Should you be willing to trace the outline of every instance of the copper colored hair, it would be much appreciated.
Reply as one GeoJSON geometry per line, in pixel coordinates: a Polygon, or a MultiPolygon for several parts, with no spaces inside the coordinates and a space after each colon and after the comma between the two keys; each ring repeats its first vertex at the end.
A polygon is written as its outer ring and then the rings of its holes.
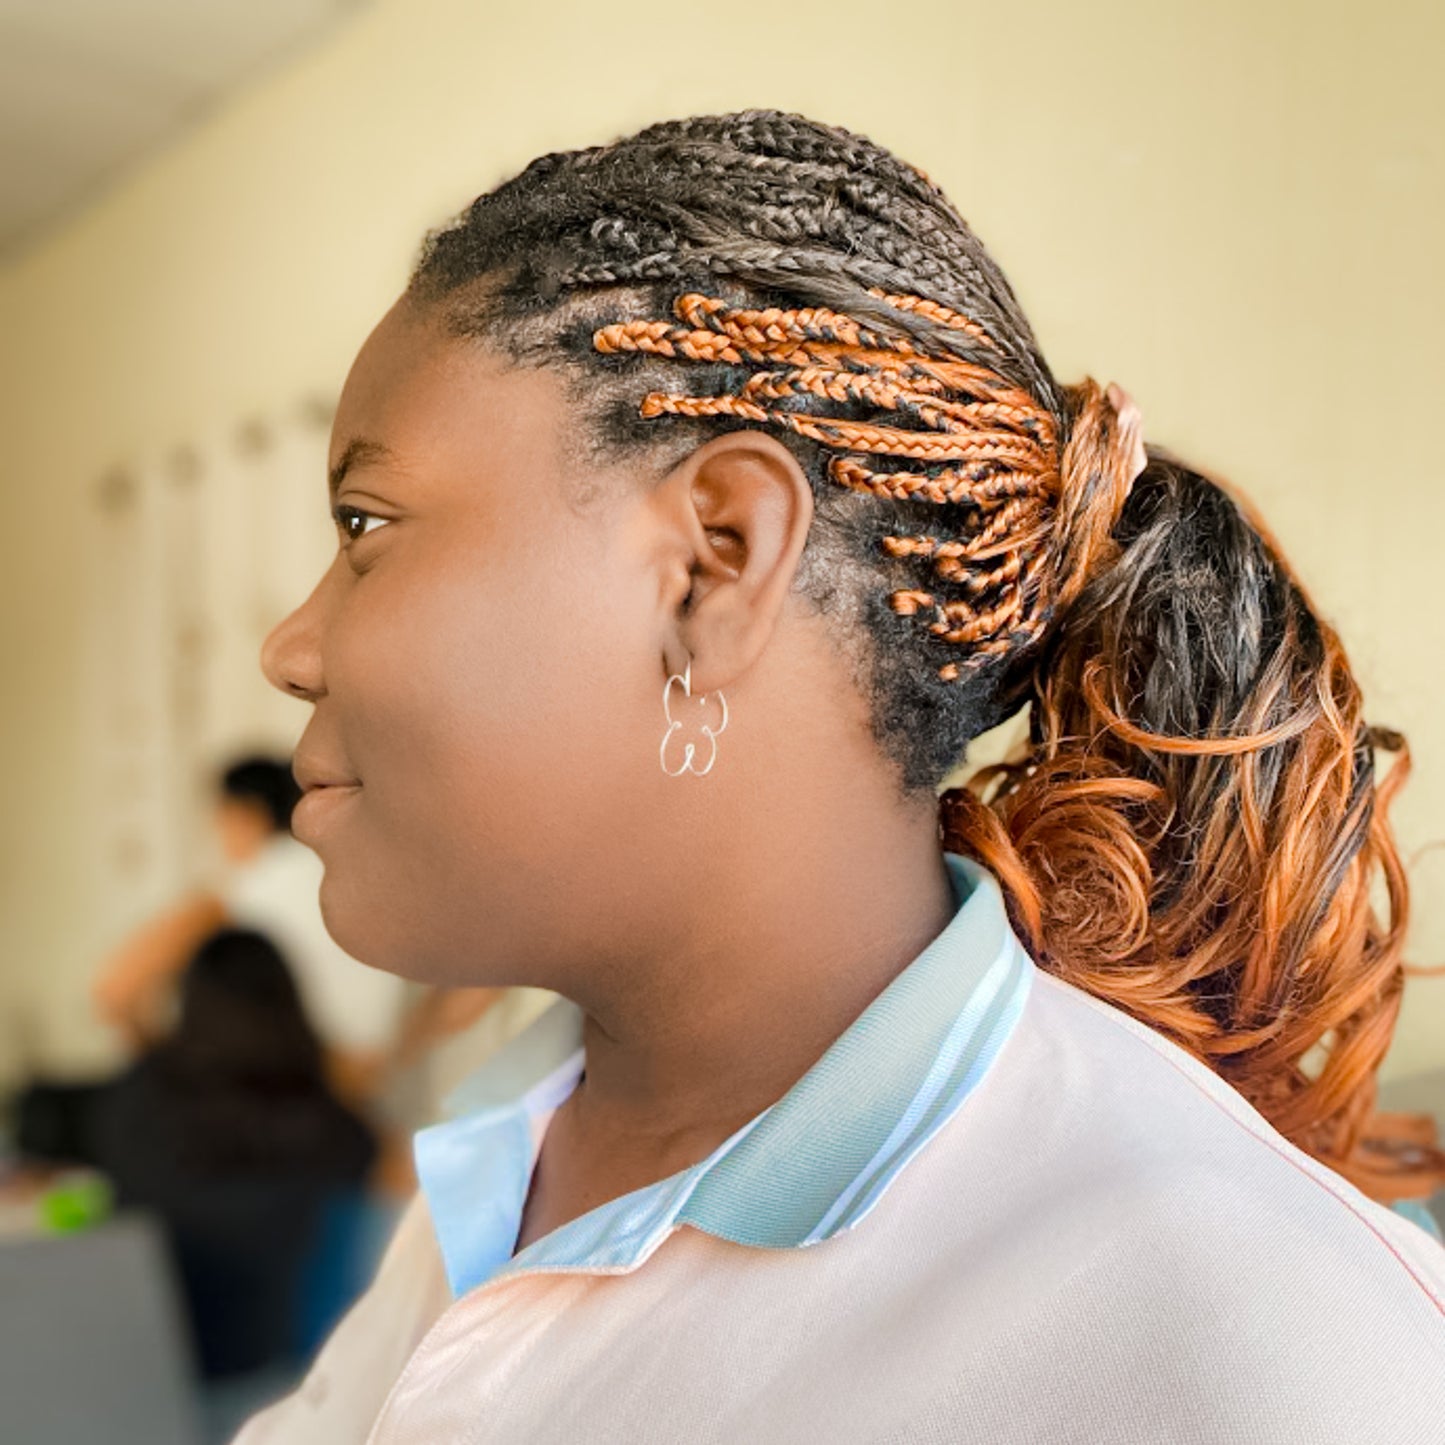
{"type": "Polygon", "coordinates": [[[1381,1200],[1425,1195],[1445,1181],[1445,1161],[1429,1121],[1377,1115],[1374,1083],[1401,1005],[1407,885],[1385,814],[1409,767],[1402,738],[1368,725],[1344,652],[1259,524],[1217,483],[1140,441],[1137,417],[1090,381],[1061,387],[1051,375],[1006,280],[943,193],[920,173],[863,138],[798,117],[756,112],[665,123],[610,146],[541,158],[430,238],[412,284],[421,301],[445,304],[454,327],[509,349],[517,359],[580,372],[596,438],[605,446],[695,443],[718,431],[753,426],[777,433],[804,462],[817,503],[800,585],[823,608],[849,587],[865,634],[874,727],[908,791],[937,789],[970,738],[1028,704],[1027,754],[939,795],[941,846],[979,858],[1000,880],[1015,927],[1042,967],[1152,1027],[1221,1074],[1285,1136],[1381,1200]],[[1376,752],[1396,759],[1377,782],[1376,752]]]}
{"type": "MultiPolygon", "coordinates": [[[[1386,812],[1409,772],[1408,750],[1401,735],[1364,724],[1360,692],[1336,633],[1318,619],[1277,553],[1236,502],[1215,493],[1280,584],[1276,642],[1229,714],[1168,731],[1139,725],[1149,611],[1171,606],[1126,564],[1101,574],[1058,627],[1033,679],[1030,747],[1025,758],[986,770],[940,799],[946,845],[981,859],[1001,879],[1016,928],[1043,967],[1157,1029],[1217,1071],[1289,1139],[1382,1201],[1429,1195],[1445,1183],[1445,1166],[1431,1119],[1376,1114],[1376,1074],[1390,1043],[1402,997],[1408,888],[1386,812]],[[1375,782],[1376,751],[1394,756],[1383,782],[1375,782]]],[[[1161,462],[1139,479],[1142,491],[1188,492],[1190,474],[1161,462]]]]}

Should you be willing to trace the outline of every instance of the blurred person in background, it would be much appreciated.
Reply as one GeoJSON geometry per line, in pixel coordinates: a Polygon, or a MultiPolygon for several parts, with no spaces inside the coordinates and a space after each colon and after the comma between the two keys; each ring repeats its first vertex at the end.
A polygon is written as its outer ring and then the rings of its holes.
{"type": "Polygon", "coordinates": [[[222,929],[205,940],[181,973],[178,1018],[172,1033],[147,1048],[123,1076],[101,1089],[89,1106],[83,1158],[111,1179],[119,1207],[147,1208],[163,1221],[184,1285],[204,1373],[209,1377],[230,1376],[293,1360],[298,1346],[301,1274],[331,1199],[361,1192],[378,1148],[370,1128],[330,1091],[321,1048],[286,960],[266,936],[252,930],[222,929]]]}
{"type": "Polygon", "coordinates": [[[93,989],[99,1013],[136,1048],[142,1048],[164,1031],[178,976],[187,959],[208,935],[225,925],[255,929],[268,935],[291,963],[310,1016],[326,1050],[328,1068],[335,1083],[352,1099],[367,1100],[379,1089],[401,1032],[403,982],[385,971],[360,967],[334,943],[323,924],[318,903],[321,864],[290,833],[291,812],[300,793],[287,761],[261,755],[239,759],[222,772],[212,819],[225,867],[218,890],[202,889],[136,930],[101,971],[93,989]]]}
{"type": "MultiPolygon", "coordinates": [[[[445,1095],[462,1076],[535,1018],[553,997],[538,989],[429,988],[407,1005],[405,982],[392,973],[359,965],[333,941],[323,922],[318,897],[323,868],[316,854],[292,837],[289,821],[300,791],[287,760],[256,754],[233,762],[221,775],[212,819],[225,869],[218,889],[201,889],[138,928],[99,973],[92,992],[99,1013],[137,1051],[163,1034],[174,1009],[175,984],[186,959],[210,933],[224,926],[251,927],[271,937],[292,965],[309,1014],[323,1043],[330,1077],[343,1095],[372,1114],[375,1122],[411,1129],[434,1119],[445,1095]]],[[[387,1127],[382,1181],[395,1193],[404,1193],[412,1183],[409,1148],[387,1127]]]]}

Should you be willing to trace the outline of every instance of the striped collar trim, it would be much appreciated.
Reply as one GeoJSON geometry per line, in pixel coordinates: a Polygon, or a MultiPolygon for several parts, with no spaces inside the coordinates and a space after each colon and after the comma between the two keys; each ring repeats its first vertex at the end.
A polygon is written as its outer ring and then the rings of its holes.
{"type": "Polygon", "coordinates": [[[598,1208],[511,1256],[544,1118],[570,1093],[581,1073],[581,1013],[571,1004],[559,1003],[461,1085],[447,1105],[458,1117],[416,1136],[417,1166],[453,1292],[458,1295],[490,1279],[530,1271],[624,1272],[639,1266],[673,1230],[685,1224],[738,1244],[769,1248],[807,1247],[854,1227],[869,1214],[906,1166],[955,1113],[977,1085],[1014,1029],[1028,993],[1034,967],[1010,930],[997,884],[985,870],[958,855],[944,854],[959,906],[948,925],[857,1019],[788,1093],[692,1168],[598,1208]]]}

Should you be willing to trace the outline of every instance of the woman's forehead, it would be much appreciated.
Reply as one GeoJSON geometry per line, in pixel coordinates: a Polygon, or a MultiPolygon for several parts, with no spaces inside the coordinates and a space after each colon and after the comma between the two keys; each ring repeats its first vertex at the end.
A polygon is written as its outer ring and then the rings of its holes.
{"type": "Polygon", "coordinates": [[[387,462],[407,470],[429,470],[433,462],[449,471],[461,463],[518,463],[536,467],[558,459],[560,439],[572,422],[562,377],[542,369],[518,366],[482,342],[450,333],[436,316],[403,299],[386,314],[361,349],[344,386],[334,423],[329,464],[335,478],[348,459],[387,462]]]}

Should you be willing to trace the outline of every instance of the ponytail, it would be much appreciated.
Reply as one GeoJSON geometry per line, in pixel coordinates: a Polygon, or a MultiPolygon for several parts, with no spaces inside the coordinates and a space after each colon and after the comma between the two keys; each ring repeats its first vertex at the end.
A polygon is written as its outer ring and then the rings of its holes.
{"type": "Polygon", "coordinates": [[[1362,722],[1360,693],[1336,634],[1319,618],[1272,542],[1239,504],[1212,481],[1154,452],[1112,530],[1117,550],[1081,587],[1039,653],[1030,684],[1031,748],[1027,759],[989,769],[940,799],[944,846],[980,858],[1000,879],[1016,927],[1042,967],[1156,1029],[1217,1071],[1290,1140],[1381,1200],[1423,1196],[1445,1183],[1445,1159],[1429,1121],[1375,1115],[1376,1072],[1388,1048],[1402,996],[1407,885],[1385,814],[1409,767],[1403,738],[1362,722]],[[1394,754],[1393,767],[1377,782],[1376,751],[1394,754]]]}

